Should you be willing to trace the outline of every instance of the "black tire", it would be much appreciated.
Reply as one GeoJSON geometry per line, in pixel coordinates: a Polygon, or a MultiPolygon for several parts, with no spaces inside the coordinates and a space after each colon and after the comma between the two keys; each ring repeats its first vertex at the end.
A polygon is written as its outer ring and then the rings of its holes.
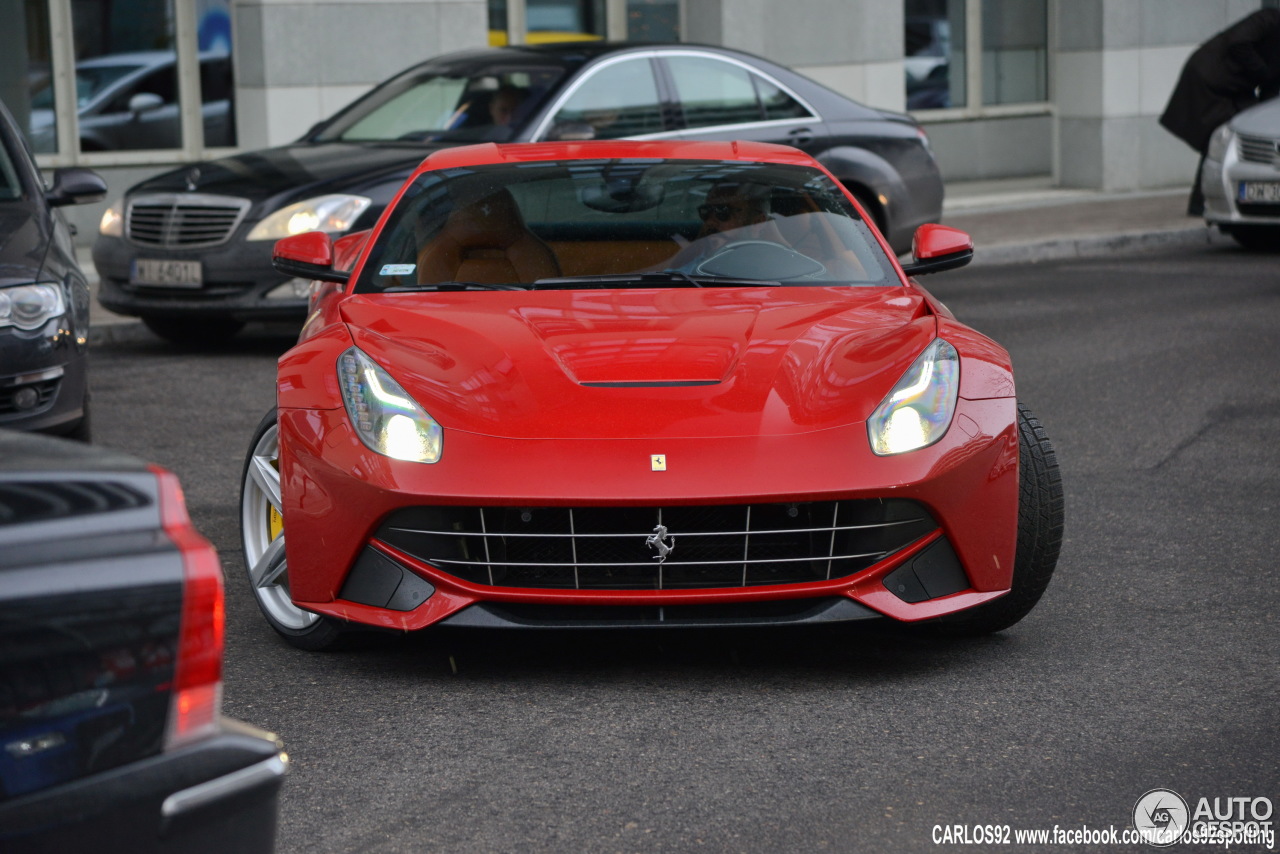
{"type": "Polygon", "coordinates": [[[1011,591],[1003,597],[929,624],[949,634],[976,635],[998,632],[1017,623],[1034,608],[1049,584],[1058,560],[1064,528],[1064,500],[1060,474],[1055,452],[1043,427],[1026,406],[1018,403],[1020,488],[1017,543],[1011,591]]]}
{"type": "MultiPolygon", "coordinates": [[[[241,532],[247,578],[256,603],[271,627],[292,646],[309,651],[323,651],[341,648],[349,638],[343,622],[297,608],[289,598],[285,536],[282,527],[275,537],[271,536],[270,506],[277,506],[264,486],[264,476],[267,482],[279,456],[277,414],[274,408],[265,415],[256,428],[242,470],[241,487],[241,532]],[[271,579],[266,581],[262,567],[271,569],[271,579]]],[[[279,494],[279,477],[276,469],[274,493],[279,494]]]]}
{"type": "Polygon", "coordinates": [[[1270,226],[1258,226],[1236,225],[1225,229],[1240,246],[1251,251],[1264,252],[1280,252],[1280,227],[1270,226]]]}
{"type": "Polygon", "coordinates": [[[156,335],[175,344],[198,347],[224,343],[242,329],[246,323],[234,319],[214,317],[206,318],[189,318],[158,315],[146,315],[141,318],[144,324],[156,335]]]}

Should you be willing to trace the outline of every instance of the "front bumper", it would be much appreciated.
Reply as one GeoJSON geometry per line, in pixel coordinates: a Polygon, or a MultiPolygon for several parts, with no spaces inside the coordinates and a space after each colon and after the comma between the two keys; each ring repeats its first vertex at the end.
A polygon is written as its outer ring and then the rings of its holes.
{"type": "Polygon", "coordinates": [[[1200,175],[1201,188],[1205,199],[1204,216],[1207,222],[1228,229],[1234,225],[1280,226],[1280,203],[1249,203],[1240,201],[1240,186],[1246,181],[1280,182],[1280,159],[1272,164],[1240,160],[1237,144],[1233,142],[1228,148],[1222,161],[1205,158],[1200,175]]]}
{"type": "Polygon", "coordinates": [[[350,430],[342,410],[280,410],[280,437],[290,588],[298,606],[343,620],[395,630],[416,630],[438,623],[489,625],[722,624],[748,622],[803,622],[836,599],[862,606],[845,613],[844,620],[879,615],[912,622],[966,609],[1005,594],[1011,585],[1017,525],[1018,445],[1013,398],[961,402],[951,429],[938,445],[894,457],[875,457],[869,450],[862,425],[798,435],[707,440],[684,439],[583,441],[513,440],[447,431],[443,458],[433,466],[400,462],[371,453],[350,430]],[[808,582],[653,589],[601,589],[503,586],[469,580],[380,539],[375,533],[395,511],[427,505],[524,508],[681,506],[901,499],[922,505],[937,525],[884,557],[845,576],[808,582]],[[929,579],[942,552],[953,555],[954,571],[943,566],[941,581],[929,579]],[[664,472],[648,470],[653,452],[664,452],[669,465],[664,472]],[[764,603],[790,601],[796,606],[791,612],[771,611],[764,603]]]}
{"type": "Polygon", "coordinates": [[[68,317],[51,320],[43,329],[27,332],[9,328],[0,329],[0,396],[0,428],[59,433],[72,429],[84,417],[87,385],[87,343],[77,336],[68,317]]]}
{"type": "Polygon", "coordinates": [[[106,309],[128,316],[209,316],[242,320],[303,320],[307,309],[307,297],[303,295],[290,298],[267,298],[267,293],[291,280],[272,268],[273,241],[250,242],[233,238],[230,242],[211,249],[179,251],[168,249],[136,246],[123,239],[100,236],[93,246],[93,258],[100,280],[98,300],[106,309]],[[198,288],[135,285],[131,283],[133,263],[139,258],[200,262],[202,271],[202,285],[198,288]]]}
{"type": "Polygon", "coordinates": [[[0,849],[9,854],[55,851],[149,851],[182,854],[224,854],[228,851],[267,854],[274,850],[278,792],[289,761],[274,736],[233,720],[223,719],[221,733],[181,749],[39,793],[0,803],[0,849]]]}

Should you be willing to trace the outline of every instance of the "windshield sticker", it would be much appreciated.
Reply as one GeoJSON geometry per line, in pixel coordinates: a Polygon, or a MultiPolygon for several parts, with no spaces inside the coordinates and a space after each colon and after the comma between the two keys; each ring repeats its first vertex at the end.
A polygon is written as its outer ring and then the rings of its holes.
{"type": "Polygon", "coordinates": [[[416,269],[416,264],[386,264],[381,268],[380,275],[385,276],[395,276],[412,274],[416,269]]]}

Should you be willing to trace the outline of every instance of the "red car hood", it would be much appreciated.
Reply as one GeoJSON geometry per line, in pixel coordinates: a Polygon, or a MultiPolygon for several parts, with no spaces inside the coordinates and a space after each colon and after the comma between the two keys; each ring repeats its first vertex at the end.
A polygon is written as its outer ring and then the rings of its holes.
{"type": "Polygon", "coordinates": [[[863,422],[935,335],[935,321],[919,294],[905,288],[782,288],[583,290],[366,295],[346,299],[341,309],[356,344],[378,362],[445,428],[510,438],[598,438],[719,437],[802,433],[863,422]]]}

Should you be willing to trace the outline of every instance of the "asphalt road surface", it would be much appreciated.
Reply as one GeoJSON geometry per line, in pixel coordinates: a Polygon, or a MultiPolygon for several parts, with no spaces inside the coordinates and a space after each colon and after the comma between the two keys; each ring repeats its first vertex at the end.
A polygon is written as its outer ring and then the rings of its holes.
{"type": "Polygon", "coordinates": [[[182,353],[158,341],[103,345],[94,354],[93,379],[96,440],[163,464],[181,475],[196,523],[221,551],[229,587],[225,711],[281,735],[294,762],[282,794],[280,852],[933,851],[939,826],[1005,825],[1012,829],[1126,829],[1139,796],[1155,788],[1172,788],[1195,808],[1199,798],[1280,798],[1280,646],[1277,520],[1280,516],[1280,258],[1209,247],[1159,255],[947,272],[923,280],[960,318],[1002,342],[1013,354],[1020,396],[1042,420],[1058,449],[1066,492],[1067,530],[1057,574],[1038,610],[1002,635],[957,643],[890,629],[593,634],[436,633],[334,654],[301,653],[278,641],[260,617],[247,588],[238,537],[238,481],[251,430],[273,400],[274,360],[290,339],[252,331],[227,350],[182,353]]]}

